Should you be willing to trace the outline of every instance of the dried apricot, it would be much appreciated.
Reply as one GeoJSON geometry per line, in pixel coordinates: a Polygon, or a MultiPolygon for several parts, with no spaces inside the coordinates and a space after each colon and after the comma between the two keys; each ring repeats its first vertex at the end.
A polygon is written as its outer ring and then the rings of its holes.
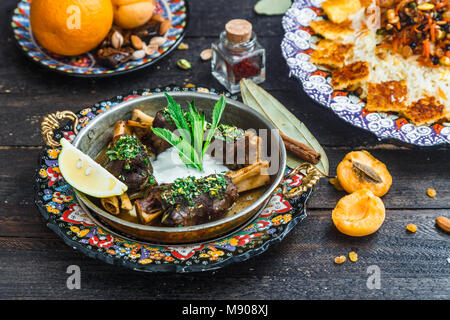
{"type": "Polygon", "coordinates": [[[373,194],[369,189],[361,189],[350,194],[340,199],[332,213],[332,219],[334,224],[339,231],[350,236],[365,236],[374,233],[380,228],[384,221],[385,217],[385,208],[381,199],[373,194]]]}
{"type": "Polygon", "coordinates": [[[392,177],[384,164],[375,158],[367,151],[355,151],[347,154],[338,166],[337,169],[337,177],[341,186],[349,193],[351,193],[361,189],[367,189],[372,191],[374,195],[380,197],[386,194],[389,190],[392,183],[392,177]]]}

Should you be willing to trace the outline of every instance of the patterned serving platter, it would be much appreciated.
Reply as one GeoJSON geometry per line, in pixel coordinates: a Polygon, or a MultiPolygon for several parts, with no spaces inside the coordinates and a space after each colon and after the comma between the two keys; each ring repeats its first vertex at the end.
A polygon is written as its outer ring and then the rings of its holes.
{"type": "Polygon", "coordinates": [[[309,26],[311,21],[320,19],[323,14],[321,7],[322,0],[295,0],[291,7],[286,13],[282,20],[282,24],[285,31],[285,35],[281,45],[282,51],[290,70],[290,74],[300,81],[306,94],[320,104],[332,110],[338,117],[355,126],[373,133],[381,140],[394,140],[409,144],[420,146],[433,146],[445,144],[450,144],[450,123],[438,124],[427,126],[417,126],[411,123],[405,118],[393,113],[369,112],[365,110],[365,102],[355,95],[346,91],[334,91],[331,85],[331,73],[310,62],[310,56],[314,50],[319,39],[309,26]]]}
{"type": "MultiPolygon", "coordinates": [[[[152,272],[194,272],[218,269],[234,262],[244,261],[265,251],[273,244],[282,240],[306,215],[306,204],[312,193],[311,189],[296,198],[288,200],[284,198],[280,187],[274,191],[267,207],[243,227],[221,238],[207,242],[183,246],[154,244],[135,240],[106,228],[81,207],[76,198],[71,186],[66,183],[58,167],[59,148],[44,147],[40,154],[35,179],[35,201],[39,210],[47,222],[48,227],[61,237],[68,245],[91,257],[111,264],[124,266],[134,270],[152,272]]],[[[108,111],[121,102],[162,91],[195,91],[213,94],[224,94],[227,98],[238,99],[234,96],[204,87],[184,88],[171,86],[163,88],[138,90],[126,95],[120,96],[85,107],[76,114],[79,120],[78,131],[98,115],[108,111]]],[[[65,138],[73,141],[76,135],[69,124],[55,131],[55,140],[65,138]]],[[[304,176],[300,173],[282,181],[290,190],[301,187],[304,176]]],[[[291,171],[286,167],[286,174],[291,171]]]]}
{"type": "Polygon", "coordinates": [[[159,61],[177,47],[184,37],[188,22],[188,10],[186,0],[156,0],[156,12],[166,18],[170,18],[172,22],[172,27],[166,35],[167,39],[157,52],[143,59],[129,61],[120,65],[115,69],[111,69],[103,67],[97,63],[95,57],[92,53],[71,57],[66,57],[53,54],[41,47],[34,37],[31,28],[29,18],[31,0],[21,0],[14,11],[11,24],[16,42],[28,58],[44,67],[57,72],[69,75],[81,77],[104,77],[127,73],[147,67],[159,61]]]}

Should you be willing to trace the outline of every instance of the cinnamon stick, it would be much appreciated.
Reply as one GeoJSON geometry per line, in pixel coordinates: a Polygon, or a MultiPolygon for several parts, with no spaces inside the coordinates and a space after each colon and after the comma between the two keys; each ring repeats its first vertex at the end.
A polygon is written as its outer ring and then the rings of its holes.
{"type": "Polygon", "coordinates": [[[308,146],[287,136],[280,131],[280,136],[282,137],[284,144],[287,150],[297,157],[313,164],[317,164],[321,158],[321,154],[315,151],[315,150],[308,146]]]}

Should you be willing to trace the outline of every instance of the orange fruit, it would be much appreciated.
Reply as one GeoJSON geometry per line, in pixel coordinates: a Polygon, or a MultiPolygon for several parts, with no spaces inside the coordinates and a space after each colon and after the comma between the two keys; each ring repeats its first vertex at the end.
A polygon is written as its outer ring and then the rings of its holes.
{"type": "Polygon", "coordinates": [[[122,28],[127,29],[132,29],[140,26],[144,24],[150,20],[153,14],[155,7],[155,0],[112,0],[114,8],[114,20],[115,24],[122,28]]]}
{"type": "Polygon", "coordinates": [[[367,151],[355,151],[347,154],[338,166],[337,169],[337,176],[339,183],[346,192],[351,193],[361,189],[370,189],[375,195],[380,197],[386,194],[390,189],[392,182],[392,177],[384,164],[375,158],[367,151]]]}
{"type": "Polygon", "coordinates": [[[113,8],[111,0],[32,0],[30,8],[30,22],[32,31],[36,39],[43,47],[52,52],[60,55],[71,56],[83,54],[97,47],[105,38],[108,34],[112,26],[113,20],[113,8]]]}
{"type": "Polygon", "coordinates": [[[374,233],[380,228],[384,221],[385,217],[385,208],[381,199],[373,194],[369,189],[361,189],[340,199],[332,213],[332,219],[334,224],[339,231],[350,236],[365,236],[374,233]]]}

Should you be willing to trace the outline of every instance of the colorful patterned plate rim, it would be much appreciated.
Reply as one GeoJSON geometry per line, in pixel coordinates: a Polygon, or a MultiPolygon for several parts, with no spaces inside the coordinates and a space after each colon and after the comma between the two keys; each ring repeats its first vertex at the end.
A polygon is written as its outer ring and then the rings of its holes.
{"type": "Polygon", "coordinates": [[[113,76],[123,74],[142,69],[156,63],[173,51],[184,38],[188,24],[188,4],[187,0],[157,0],[157,12],[166,17],[171,16],[172,23],[172,27],[168,32],[166,41],[154,55],[138,60],[132,60],[121,65],[115,69],[104,68],[96,63],[94,55],[89,53],[75,57],[66,57],[54,55],[49,53],[38,44],[34,38],[30,27],[29,18],[30,4],[32,0],[21,0],[17,6],[13,13],[11,24],[12,30],[17,43],[20,48],[28,58],[42,66],[53,71],[67,75],[78,77],[85,77],[92,78],[113,76]]]}
{"type": "MultiPolygon", "coordinates": [[[[242,228],[219,239],[203,243],[190,245],[153,245],[128,238],[107,230],[90,218],[89,214],[85,212],[75,198],[73,190],[64,180],[58,168],[58,155],[61,149],[46,147],[40,153],[35,179],[35,202],[39,210],[47,222],[47,226],[65,241],[68,245],[90,257],[115,265],[120,265],[134,270],[150,272],[194,272],[218,269],[231,263],[243,261],[260,254],[268,249],[271,245],[280,241],[306,216],[306,204],[312,193],[311,189],[296,198],[287,200],[283,198],[280,188],[274,191],[266,208],[242,228]]],[[[77,129],[81,129],[91,120],[100,114],[108,111],[121,102],[156,92],[171,91],[195,91],[213,94],[224,94],[227,98],[238,99],[229,93],[203,87],[187,88],[169,86],[162,88],[137,90],[127,95],[118,96],[84,108],[76,114],[79,120],[77,129]]],[[[65,138],[71,140],[75,138],[72,126],[68,124],[55,131],[55,139],[65,138]]],[[[302,186],[303,174],[298,174],[283,182],[290,189],[302,186]]]]}
{"type": "Polygon", "coordinates": [[[310,22],[319,18],[322,13],[321,6],[322,0],[294,0],[293,4],[282,19],[282,23],[285,33],[281,44],[282,52],[290,70],[290,74],[300,81],[306,94],[321,105],[331,110],[340,118],[356,127],[361,128],[374,134],[381,140],[389,140],[424,147],[442,145],[450,145],[450,123],[438,124],[427,126],[416,126],[403,117],[390,113],[368,112],[364,110],[365,102],[358,97],[346,91],[334,91],[331,86],[331,79],[330,72],[322,69],[310,62],[310,55],[314,51],[315,45],[319,39],[309,26],[310,22]]]}

